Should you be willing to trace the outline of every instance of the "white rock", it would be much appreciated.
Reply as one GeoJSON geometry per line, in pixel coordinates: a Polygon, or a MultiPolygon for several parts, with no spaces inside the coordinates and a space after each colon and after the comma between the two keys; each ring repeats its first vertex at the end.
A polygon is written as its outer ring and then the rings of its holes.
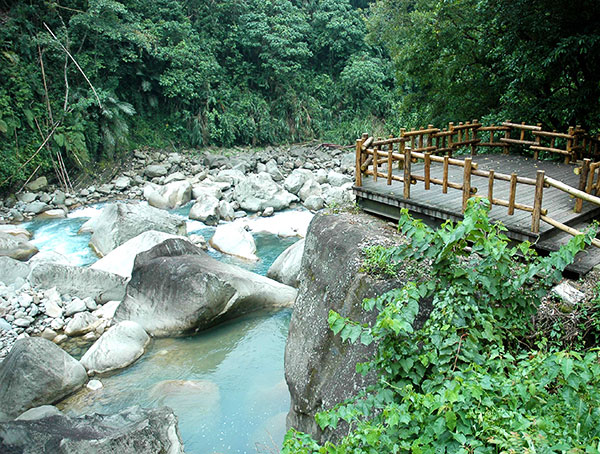
{"type": "Polygon", "coordinates": [[[268,233],[282,237],[290,237],[294,236],[305,237],[309,225],[314,215],[309,211],[303,210],[301,211],[287,211],[278,213],[271,217],[265,218],[264,217],[252,219],[241,219],[235,222],[243,225],[247,225],[251,232],[256,233],[268,233]]]}
{"type": "Polygon", "coordinates": [[[103,385],[101,381],[96,379],[91,379],[86,385],[86,387],[92,391],[96,391],[103,388],[103,385]]]}
{"type": "Polygon", "coordinates": [[[67,317],[77,313],[82,312],[87,310],[87,307],[85,301],[84,301],[79,298],[74,298],[74,299],[66,304],[65,310],[65,314],[67,317]]]}
{"type": "Polygon", "coordinates": [[[109,320],[112,319],[117,308],[121,301],[110,301],[101,306],[100,308],[93,312],[94,315],[100,318],[109,320]]]}
{"type": "Polygon", "coordinates": [[[30,306],[33,302],[33,297],[30,295],[26,293],[22,293],[22,294],[18,296],[18,303],[20,307],[26,308],[30,306]]]}
{"type": "Polygon", "coordinates": [[[48,299],[50,300],[44,300],[44,311],[46,315],[52,318],[57,318],[62,316],[63,315],[63,311],[62,307],[59,306],[55,300],[48,299]]]}
{"type": "Polygon", "coordinates": [[[310,197],[313,196],[320,197],[322,194],[321,188],[319,184],[316,180],[311,179],[306,181],[300,190],[298,194],[301,200],[304,202],[310,197]]]}
{"type": "Polygon", "coordinates": [[[127,241],[110,252],[104,257],[93,264],[90,268],[104,271],[116,274],[128,278],[130,277],[136,255],[141,252],[146,251],[169,238],[185,238],[180,236],[154,230],[150,230],[139,235],[127,241]]]}
{"type": "Polygon", "coordinates": [[[223,253],[243,258],[248,260],[257,261],[256,250],[256,246],[253,236],[239,223],[232,223],[219,225],[209,243],[215,249],[223,253]]]}
{"type": "Polygon", "coordinates": [[[585,299],[585,294],[580,291],[572,286],[568,281],[563,281],[552,289],[552,292],[564,301],[572,306],[576,305],[585,299]]]}
{"type": "Polygon", "coordinates": [[[315,179],[314,175],[310,170],[304,169],[296,169],[285,179],[284,186],[287,190],[293,194],[297,194],[303,186],[307,180],[311,179],[315,179]]]}
{"type": "Polygon", "coordinates": [[[302,260],[304,249],[305,240],[301,239],[286,249],[273,263],[267,272],[267,276],[277,281],[293,287],[298,288],[302,260]]]}
{"type": "Polygon", "coordinates": [[[203,195],[205,196],[200,196],[190,210],[189,215],[190,219],[198,220],[208,225],[217,225],[219,218],[218,210],[219,206],[219,200],[209,195],[203,195]]]}
{"type": "Polygon", "coordinates": [[[125,367],[132,363],[143,354],[145,348],[151,339],[138,323],[128,321],[123,321],[106,331],[89,349],[80,360],[81,364],[85,367],[89,374],[96,373],[101,373],[125,367]]]}
{"type": "Polygon", "coordinates": [[[82,335],[94,330],[98,326],[100,322],[99,318],[92,314],[88,312],[79,312],[81,313],[76,313],[66,326],[64,331],[68,336],[72,337],[82,335]]]}

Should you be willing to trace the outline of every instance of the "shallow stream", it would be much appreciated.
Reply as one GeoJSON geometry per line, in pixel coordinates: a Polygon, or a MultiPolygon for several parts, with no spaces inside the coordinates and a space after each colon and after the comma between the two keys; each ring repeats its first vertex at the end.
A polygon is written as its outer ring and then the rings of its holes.
{"type": "MultiPolygon", "coordinates": [[[[147,407],[166,405],[172,408],[179,419],[179,427],[187,454],[214,453],[261,453],[278,452],[285,432],[285,416],[289,408],[289,394],[284,378],[283,357],[291,310],[263,313],[235,320],[195,336],[153,340],[145,354],[132,366],[111,375],[99,377],[104,387],[97,391],[82,390],[57,405],[67,414],[114,413],[132,405],[147,407]]],[[[87,267],[97,259],[88,246],[90,234],[77,234],[79,227],[90,217],[98,212],[99,207],[90,207],[72,213],[68,219],[35,221],[23,225],[35,234],[31,241],[42,251],[53,250],[66,256],[71,263],[87,267]]],[[[264,275],[276,257],[299,238],[280,238],[274,234],[254,234],[260,262],[247,262],[209,250],[210,254],[219,259],[264,275]]],[[[191,220],[188,224],[188,233],[199,233],[209,239],[215,229],[191,220]]],[[[178,210],[177,214],[187,217],[189,208],[178,210]]],[[[71,347],[71,351],[77,357],[83,353],[71,347]]]]}

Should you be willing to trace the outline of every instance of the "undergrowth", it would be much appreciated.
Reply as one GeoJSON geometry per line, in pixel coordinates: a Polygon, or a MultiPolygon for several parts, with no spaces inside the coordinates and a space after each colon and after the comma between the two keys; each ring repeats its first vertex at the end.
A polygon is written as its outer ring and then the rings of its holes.
{"type": "MultiPolygon", "coordinates": [[[[282,453],[402,453],[421,454],[440,453],[457,454],[480,453],[598,453],[600,448],[600,368],[597,343],[566,343],[544,331],[536,331],[535,319],[540,303],[575,255],[589,243],[595,232],[575,237],[563,248],[547,257],[539,257],[527,242],[511,248],[501,225],[493,224],[488,220],[489,202],[471,199],[462,223],[447,222],[435,231],[404,212],[398,226],[410,242],[387,250],[374,249],[373,253],[390,260],[391,264],[414,260],[429,265],[431,280],[413,282],[363,303],[364,309],[379,311],[374,326],[362,325],[331,311],[328,322],[333,332],[347,342],[378,345],[375,358],[356,367],[362,373],[377,372],[377,382],[355,397],[317,415],[315,420],[323,430],[336,428],[341,419],[349,423],[349,432],[337,443],[319,444],[308,435],[291,429],[286,436],[282,453]],[[413,329],[420,301],[432,297],[433,311],[421,330],[413,329]]],[[[588,338],[598,339],[599,327],[596,308],[600,303],[597,295],[588,315],[594,322],[586,326],[588,338]]]]}

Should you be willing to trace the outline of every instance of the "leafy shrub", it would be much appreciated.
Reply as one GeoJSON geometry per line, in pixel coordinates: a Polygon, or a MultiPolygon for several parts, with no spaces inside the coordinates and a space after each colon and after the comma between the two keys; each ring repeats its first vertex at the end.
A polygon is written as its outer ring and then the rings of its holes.
{"type": "Polygon", "coordinates": [[[600,366],[597,349],[575,351],[540,348],[539,339],[531,341],[532,319],[540,300],[577,252],[589,243],[594,232],[573,238],[565,247],[547,257],[538,257],[527,242],[511,248],[501,225],[490,224],[488,217],[489,201],[472,199],[461,223],[447,222],[435,231],[404,213],[398,225],[411,242],[391,249],[390,256],[397,261],[412,259],[426,261],[431,267],[432,280],[409,284],[363,303],[365,310],[378,310],[377,320],[373,326],[361,325],[332,311],[328,321],[333,332],[349,342],[378,343],[377,353],[371,361],[356,366],[361,373],[377,371],[377,382],[354,398],[316,416],[316,420],[322,429],[335,428],[341,419],[349,423],[350,431],[339,443],[320,445],[307,435],[292,430],[286,435],[283,453],[358,453],[551,453],[556,452],[585,453],[598,452],[600,436],[600,366]],[[423,298],[433,298],[433,308],[428,320],[420,330],[412,329],[423,298]]]}

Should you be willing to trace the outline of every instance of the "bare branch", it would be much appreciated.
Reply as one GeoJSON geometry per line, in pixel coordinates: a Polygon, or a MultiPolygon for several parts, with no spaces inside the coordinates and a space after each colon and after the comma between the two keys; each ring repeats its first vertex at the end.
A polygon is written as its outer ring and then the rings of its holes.
{"type": "Polygon", "coordinates": [[[44,23],[44,26],[48,31],[51,35],[58,43],[63,50],[73,62],[77,68],[83,76],[91,88],[97,100],[99,106],[102,110],[103,107],[98,95],[94,87],[87,76],[82,69],[76,60],[60,41],[46,23],[44,23]]]}

